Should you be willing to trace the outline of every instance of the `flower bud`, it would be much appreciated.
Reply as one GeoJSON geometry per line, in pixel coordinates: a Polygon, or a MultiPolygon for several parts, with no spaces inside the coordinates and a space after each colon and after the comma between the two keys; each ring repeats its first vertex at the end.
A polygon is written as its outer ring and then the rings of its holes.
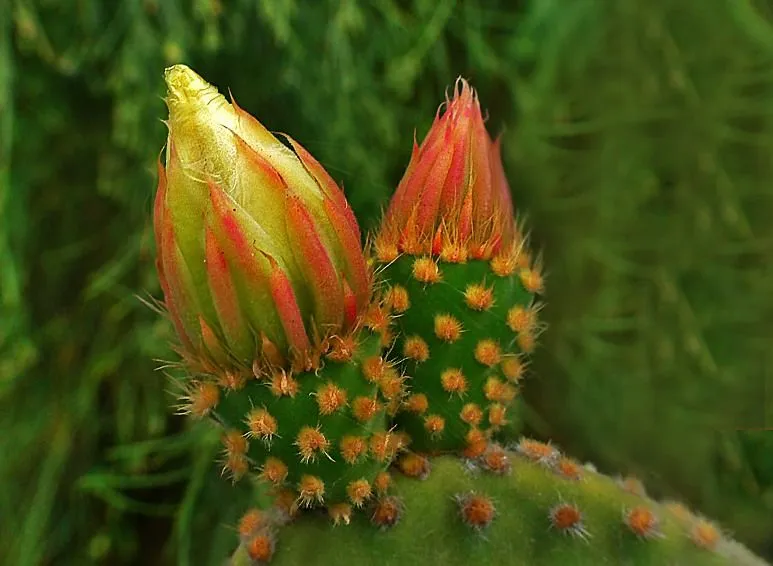
{"type": "Polygon", "coordinates": [[[177,65],[165,70],[169,116],[165,168],[159,164],[159,181],[154,210],[154,227],[158,253],[157,264],[166,306],[188,359],[210,365],[236,364],[251,367],[255,359],[296,361],[313,359],[316,348],[326,337],[352,329],[371,298],[371,281],[361,249],[359,226],[341,190],[320,164],[297,142],[287,136],[288,147],[271,134],[263,125],[184,65],[177,65]]]}
{"type": "Polygon", "coordinates": [[[458,249],[475,259],[487,259],[512,242],[515,231],[512,199],[501,161],[499,139],[493,142],[486,130],[477,95],[465,80],[460,78],[456,84],[453,98],[441,106],[426,137],[420,146],[415,143],[409,165],[393,197],[384,219],[376,246],[396,247],[398,251],[414,254],[440,254],[443,249],[458,249]]]}

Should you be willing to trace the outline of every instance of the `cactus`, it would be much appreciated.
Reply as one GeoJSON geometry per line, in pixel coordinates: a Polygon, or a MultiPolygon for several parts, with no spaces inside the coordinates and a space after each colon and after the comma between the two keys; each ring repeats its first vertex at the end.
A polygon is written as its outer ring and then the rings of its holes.
{"type": "Polygon", "coordinates": [[[292,138],[287,148],[254,119],[188,68],[179,64],[166,71],[169,112],[166,168],[160,167],[154,216],[158,272],[164,294],[164,306],[178,333],[183,367],[190,377],[185,381],[181,411],[196,417],[210,416],[224,427],[223,469],[236,481],[252,470],[300,506],[333,505],[343,519],[371,496],[371,484],[388,464],[400,438],[387,432],[387,413],[402,396],[402,377],[380,354],[388,320],[372,300],[372,278],[361,250],[359,228],[341,190],[316,160],[292,138]]]}
{"type": "Polygon", "coordinates": [[[319,564],[339,564],[342,557],[361,565],[425,564],[429,565],[526,564],[535,566],[556,564],[589,565],[606,564],[659,565],[666,564],[764,566],[763,562],[726,536],[712,522],[695,515],[680,504],[672,502],[659,503],[623,484],[562,456],[555,447],[523,438],[513,452],[491,445],[483,456],[473,460],[462,460],[446,455],[431,459],[432,471],[424,481],[396,475],[392,494],[379,497],[369,506],[369,517],[359,514],[347,528],[334,528],[310,513],[281,528],[271,511],[250,511],[240,523],[242,543],[232,558],[231,566],[248,566],[269,562],[273,566],[308,563],[319,564]]]}
{"type": "Polygon", "coordinates": [[[438,115],[421,147],[414,145],[413,155],[375,239],[375,259],[387,284],[384,300],[395,316],[398,333],[394,351],[403,361],[405,370],[411,377],[411,392],[397,418],[398,425],[409,434],[414,451],[460,451],[473,456],[485,447],[486,439],[512,420],[518,383],[524,373],[525,355],[533,350],[539,328],[536,295],[542,291],[542,275],[526,248],[524,239],[514,220],[510,191],[502,166],[498,139],[493,143],[485,128],[477,96],[467,82],[460,79],[443,115],[438,115]]]}

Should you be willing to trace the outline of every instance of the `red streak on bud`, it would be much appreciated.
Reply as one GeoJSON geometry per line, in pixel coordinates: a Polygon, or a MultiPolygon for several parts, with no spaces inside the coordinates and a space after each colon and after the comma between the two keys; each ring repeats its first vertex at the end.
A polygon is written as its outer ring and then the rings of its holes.
{"type": "Polygon", "coordinates": [[[283,195],[287,190],[287,185],[279,172],[259,153],[250,146],[238,135],[233,136],[237,151],[261,174],[263,182],[261,185],[261,190],[269,189],[273,191],[271,197],[274,202],[282,202],[283,195]]]}
{"type": "Polygon", "coordinates": [[[473,229],[473,195],[472,190],[468,190],[465,196],[458,222],[459,230],[459,236],[462,243],[467,243],[471,236],[473,229]]]}
{"type": "Polygon", "coordinates": [[[500,241],[510,242],[514,236],[515,226],[512,220],[513,216],[513,203],[510,189],[503,166],[501,156],[501,138],[499,135],[491,146],[489,159],[492,165],[492,179],[494,186],[496,205],[496,209],[500,215],[500,226],[501,236],[500,241]]]}
{"type": "Polygon", "coordinates": [[[264,254],[271,266],[269,281],[271,294],[276,306],[290,347],[295,350],[296,354],[305,354],[310,348],[310,342],[305,329],[301,313],[297,302],[295,293],[289,280],[277,263],[270,255],[264,254]]]}
{"type": "Polygon", "coordinates": [[[172,253],[173,258],[177,253],[172,242],[164,243],[164,233],[171,233],[172,240],[174,237],[173,228],[169,222],[166,206],[167,180],[165,170],[160,160],[157,162],[158,185],[154,203],[153,225],[157,251],[156,266],[160,284],[164,297],[166,309],[178,336],[184,348],[191,352],[192,348],[192,340],[186,331],[179,313],[179,309],[174,303],[174,299],[167,278],[165,266],[165,254],[172,253]]]}
{"type": "MultiPolygon", "coordinates": [[[[367,307],[371,292],[371,283],[361,245],[359,231],[355,223],[355,229],[348,229],[345,215],[332,199],[325,199],[323,203],[327,216],[331,224],[336,227],[336,231],[345,263],[344,267],[347,278],[345,282],[345,290],[348,289],[355,299],[355,316],[367,307]]],[[[352,211],[347,208],[348,213],[352,211]]]]}
{"type": "Polygon", "coordinates": [[[483,122],[479,121],[473,127],[470,143],[470,158],[476,166],[473,171],[471,179],[475,210],[473,220],[476,229],[481,229],[491,220],[494,210],[492,177],[489,156],[490,139],[485,129],[483,122]]]}
{"type": "Polygon", "coordinates": [[[360,235],[359,227],[354,214],[347,202],[343,192],[334,180],[324,168],[304,147],[289,136],[285,136],[291,145],[309,174],[314,178],[324,193],[332,202],[334,207],[340,214],[345,223],[340,226],[346,226],[354,235],[359,243],[360,235]]]}
{"type": "MultiPolygon", "coordinates": [[[[165,220],[166,212],[166,201],[167,183],[166,174],[163,166],[159,158],[157,165],[158,184],[154,202],[153,225],[157,251],[156,267],[158,272],[159,278],[164,282],[162,249],[163,224],[165,220]]],[[[162,288],[165,283],[162,282],[162,288]]]]}
{"type": "Polygon", "coordinates": [[[236,291],[229,269],[225,254],[219,245],[211,228],[207,225],[205,233],[205,251],[207,276],[212,298],[224,336],[230,348],[241,356],[248,358],[254,354],[254,346],[247,326],[241,311],[236,291]]]}
{"type": "Polygon", "coordinates": [[[195,302],[195,298],[189,294],[193,292],[187,285],[181,271],[186,268],[182,255],[177,245],[173,226],[166,215],[163,221],[160,255],[163,260],[163,270],[164,276],[162,280],[166,308],[182,343],[189,351],[195,351],[193,344],[197,341],[198,332],[193,329],[191,320],[187,324],[181,313],[192,313],[195,302]]]}
{"type": "MultiPolygon", "coordinates": [[[[453,156],[448,147],[444,144],[433,159],[428,160],[432,166],[424,183],[417,205],[417,215],[416,220],[420,234],[426,234],[432,232],[438,216],[443,188],[453,156]]],[[[448,139],[449,128],[447,123],[443,137],[444,141],[448,139]]]]}
{"type": "Polygon", "coordinates": [[[443,248],[443,226],[439,225],[435,233],[432,243],[432,255],[440,255],[443,248]]]}
{"type": "Polygon", "coordinates": [[[309,174],[313,177],[325,195],[323,203],[326,214],[330,222],[336,229],[336,233],[345,262],[344,270],[356,298],[357,311],[364,309],[370,298],[370,280],[361,247],[361,233],[355,216],[345,197],[343,191],[320,163],[299,143],[289,136],[285,136],[309,174]]]}
{"type": "Polygon", "coordinates": [[[241,269],[245,271],[251,281],[260,282],[266,279],[264,271],[258,262],[255,251],[248,238],[242,229],[234,213],[233,205],[229,196],[218,186],[209,179],[208,183],[210,200],[216,217],[224,234],[225,239],[241,269]]]}
{"type": "Polygon", "coordinates": [[[209,354],[212,360],[217,363],[222,364],[226,363],[229,357],[222,347],[220,341],[212,328],[207,323],[202,316],[199,316],[199,322],[203,347],[209,354]]]}
{"type": "Polygon", "coordinates": [[[349,328],[355,325],[357,319],[358,311],[357,299],[347,282],[344,279],[343,283],[344,301],[344,323],[347,328],[349,328]]]}
{"type": "Polygon", "coordinates": [[[302,269],[314,297],[316,318],[315,324],[323,327],[328,326],[337,330],[343,322],[344,308],[343,289],[337,273],[313,220],[303,204],[296,196],[287,195],[287,224],[291,239],[297,245],[295,257],[302,269]]]}

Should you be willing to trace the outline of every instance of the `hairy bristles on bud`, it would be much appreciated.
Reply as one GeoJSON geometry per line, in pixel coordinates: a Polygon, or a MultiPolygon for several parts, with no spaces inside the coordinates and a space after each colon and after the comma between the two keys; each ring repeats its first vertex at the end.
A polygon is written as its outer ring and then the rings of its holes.
{"type": "Polygon", "coordinates": [[[318,477],[311,475],[303,475],[300,480],[298,486],[298,503],[303,507],[310,507],[316,504],[322,504],[324,501],[325,486],[323,481],[318,477]]]}
{"type": "Polygon", "coordinates": [[[522,284],[527,291],[534,294],[540,293],[544,292],[542,276],[537,269],[524,268],[519,271],[519,276],[522,284]]]}
{"type": "Polygon", "coordinates": [[[379,389],[382,395],[388,402],[399,398],[404,392],[404,379],[397,371],[392,368],[390,368],[382,378],[379,383],[379,389]]]}
{"type": "Polygon", "coordinates": [[[693,543],[708,550],[715,550],[721,537],[720,531],[711,523],[704,519],[698,519],[690,531],[690,537],[693,543]]]}
{"type": "Polygon", "coordinates": [[[265,333],[261,332],[261,350],[262,364],[269,369],[273,369],[282,367],[285,365],[286,361],[278,346],[268,338],[265,333]]]}
{"type": "Polygon", "coordinates": [[[371,453],[378,462],[384,462],[392,459],[394,452],[394,444],[391,438],[391,434],[387,432],[377,432],[372,435],[370,439],[370,449],[371,453]]]}
{"type": "Polygon", "coordinates": [[[236,455],[245,455],[248,450],[248,440],[242,435],[241,431],[233,429],[234,430],[228,430],[223,436],[222,440],[225,448],[225,452],[227,456],[236,455]]]}
{"type": "Polygon", "coordinates": [[[341,524],[349,525],[351,520],[352,510],[351,505],[344,503],[337,503],[328,507],[328,513],[335,527],[341,524]]]}
{"type": "Polygon", "coordinates": [[[354,399],[352,403],[352,413],[357,420],[361,422],[366,422],[373,418],[380,409],[380,405],[376,398],[364,397],[361,396],[354,399]]]}
{"type": "Polygon", "coordinates": [[[528,354],[533,353],[536,346],[536,338],[534,332],[521,332],[516,336],[516,341],[521,351],[528,354]]]}
{"type": "Polygon", "coordinates": [[[463,521],[467,526],[477,530],[481,530],[491,524],[496,514],[496,510],[492,500],[488,496],[474,493],[467,493],[469,494],[457,495],[454,497],[459,508],[460,515],[463,521]]]}
{"type": "Polygon", "coordinates": [[[482,339],[476,345],[474,355],[475,359],[481,364],[490,367],[497,365],[501,359],[501,350],[499,345],[496,341],[489,339],[482,339]]]}
{"type": "Polygon", "coordinates": [[[326,354],[326,357],[333,362],[342,363],[350,361],[357,347],[357,344],[353,335],[348,335],[342,337],[336,336],[332,336],[328,339],[329,349],[326,354]]]}
{"type": "Polygon", "coordinates": [[[277,433],[278,427],[276,419],[264,408],[253,408],[247,416],[246,423],[249,429],[247,435],[252,438],[257,438],[263,441],[269,446],[274,436],[278,436],[277,433]]]}
{"type": "Polygon", "coordinates": [[[344,407],[347,402],[347,395],[346,391],[336,385],[331,381],[318,389],[315,393],[320,415],[329,415],[334,413],[344,407]]]}
{"type": "Polygon", "coordinates": [[[494,297],[493,288],[489,288],[482,284],[471,284],[466,287],[464,294],[466,305],[471,309],[478,311],[485,311],[491,308],[494,303],[494,297]]]}
{"type": "Polygon", "coordinates": [[[450,263],[463,263],[467,261],[468,257],[468,251],[464,246],[457,242],[450,241],[443,244],[439,254],[441,260],[450,263]]]}
{"type": "Polygon", "coordinates": [[[563,533],[585,539],[590,536],[583,523],[583,517],[581,512],[577,506],[569,503],[560,503],[551,508],[549,515],[551,527],[556,529],[563,533]]]}
{"type": "Polygon", "coordinates": [[[391,485],[392,481],[391,475],[387,471],[382,471],[377,474],[373,482],[373,487],[375,491],[378,495],[384,495],[389,489],[391,485]]]}
{"type": "Polygon", "coordinates": [[[555,466],[555,471],[566,479],[579,480],[582,476],[582,466],[571,458],[561,456],[555,466]]]}
{"type": "Polygon", "coordinates": [[[646,507],[642,506],[636,506],[629,510],[624,512],[623,516],[625,525],[636,535],[641,538],[652,538],[659,535],[659,523],[658,519],[652,511],[646,507]]]}
{"type": "Polygon", "coordinates": [[[407,358],[420,363],[429,359],[429,347],[426,342],[419,336],[410,336],[405,339],[403,347],[403,355],[407,358]]]}
{"type": "Polygon", "coordinates": [[[449,343],[452,343],[456,341],[461,337],[462,327],[461,322],[450,314],[439,314],[434,317],[434,330],[435,334],[439,339],[449,343]]]}
{"type": "Polygon", "coordinates": [[[498,403],[494,403],[489,407],[489,411],[488,420],[492,427],[497,428],[504,426],[508,423],[506,416],[507,408],[503,405],[498,403]]]}
{"type": "Polygon", "coordinates": [[[361,479],[353,481],[348,484],[346,489],[347,495],[356,509],[360,507],[372,496],[372,491],[370,483],[366,479],[362,478],[361,479]]]}
{"type": "Polygon", "coordinates": [[[248,377],[242,372],[231,370],[225,370],[218,378],[218,384],[226,390],[235,391],[242,389],[245,385],[248,377]]]}
{"type": "Polygon", "coordinates": [[[296,438],[295,444],[298,448],[303,464],[315,461],[319,452],[323,454],[332,460],[327,452],[330,444],[324,434],[317,428],[306,426],[301,429],[296,438]]]}
{"type": "Polygon", "coordinates": [[[525,370],[524,365],[520,358],[517,356],[506,356],[501,362],[500,368],[505,377],[512,383],[518,383],[522,378],[525,370]]]}
{"type": "Polygon", "coordinates": [[[390,263],[396,260],[399,256],[399,252],[396,244],[392,240],[382,237],[377,237],[374,242],[374,255],[378,262],[383,263],[390,263]]]}
{"type": "Polygon", "coordinates": [[[507,317],[507,324],[512,331],[517,332],[528,332],[535,328],[537,321],[537,313],[536,309],[525,307],[521,305],[515,305],[508,310],[507,317]]]}
{"type": "Polygon", "coordinates": [[[528,250],[523,244],[515,250],[514,254],[514,258],[516,268],[529,268],[532,264],[532,256],[528,250]]]}
{"type": "Polygon", "coordinates": [[[508,250],[509,251],[498,254],[491,259],[490,264],[491,268],[495,275],[502,278],[510,276],[515,272],[516,266],[516,260],[512,251],[508,250]]]}
{"type": "Polygon", "coordinates": [[[424,427],[429,434],[434,438],[437,438],[441,436],[445,428],[445,420],[440,415],[432,414],[425,417],[424,422],[424,427]]]}
{"type": "Polygon", "coordinates": [[[246,538],[255,533],[267,524],[267,519],[266,514],[261,509],[254,508],[247,511],[241,518],[238,525],[238,531],[241,537],[246,538]]]}
{"type": "Polygon", "coordinates": [[[278,485],[284,482],[288,474],[288,468],[282,461],[274,457],[268,457],[264,463],[259,474],[259,478],[273,484],[278,485]]]}
{"type": "Polygon", "coordinates": [[[247,472],[249,468],[249,463],[246,456],[242,453],[232,453],[228,452],[223,464],[222,474],[230,476],[232,481],[235,482],[242,478],[247,472]]]}
{"type": "Polygon", "coordinates": [[[429,257],[416,258],[413,264],[412,271],[413,277],[418,281],[427,284],[434,284],[440,282],[442,278],[441,272],[436,262],[429,257]]]}
{"type": "Polygon", "coordinates": [[[501,446],[494,444],[490,444],[484,453],[481,458],[484,468],[490,472],[497,474],[504,475],[509,473],[511,469],[511,463],[506,451],[501,446]]]}
{"type": "Polygon", "coordinates": [[[345,462],[351,465],[355,464],[359,459],[367,450],[367,442],[363,437],[350,435],[341,438],[339,449],[345,462]]]}
{"type": "Polygon", "coordinates": [[[455,393],[462,397],[467,390],[467,379],[459,368],[450,368],[443,371],[440,377],[442,386],[445,391],[449,393],[455,393]]]}
{"type": "Polygon", "coordinates": [[[549,467],[553,466],[560,456],[560,452],[556,448],[549,444],[526,438],[521,438],[516,446],[516,451],[530,460],[549,467]]]}
{"type": "Polygon", "coordinates": [[[394,342],[395,338],[395,334],[391,326],[386,328],[378,333],[380,338],[379,343],[382,348],[385,348],[389,346],[394,342]]]}
{"type": "Polygon", "coordinates": [[[408,453],[400,456],[397,462],[398,469],[405,475],[412,478],[423,480],[427,478],[431,470],[431,465],[429,459],[416,453],[408,453]]]}
{"type": "Polygon", "coordinates": [[[476,403],[467,403],[462,408],[460,414],[461,420],[470,425],[477,426],[481,421],[483,417],[483,411],[476,403]]]}
{"type": "Polygon", "coordinates": [[[489,442],[484,432],[477,428],[471,428],[465,436],[465,447],[462,454],[465,458],[474,459],[479,457],[485,453],[489,442]]]}
{"type": "Polygon", "coordinates": [[[188,414],[195,418],[202,418],[208,415],[211,410],[216,406],[220,398],[220,390],[216,384],[209,382],[193,382],[186,389],[186,393],[181,399],[182,403],[178,407],[178,414],[188,414]]]}
{"type": "Polygon", "coordinates": [[[250,559],[259,564],[265,564],[270,562],[274,554],[275,548],[275,542],[274,537],[270,531],[266,530],[251,537],[246,543],[245,548],[250,559]]]}
{"type": "Polygon", "coordinates": [[[490,377],[484,386],[484,394],[489,401],[507,404],[511,402],[515,397],[518,391],[512,386],[494,377],[490,377]]]}
{"type": "Polygon", "coordinates": [[[381,356],[376,355],[366,358],[362,363],[362,373],[368,382],[375,383],[382,379],[389,365],[381,356]]]}
{"type": "Polygon", "coordinates": [[[384,530],[392,527],[398,523],[402,515],[404,508],[402,501],[397,496],[385,496],[377,500],[374,506],[373,512],[371,516],[371,522],[376,526],[384,530]]]}
{"type": "Polygon", "coordinates": [[[377,333],[382,333],[387,331],[389,327],[390,321],[389,315],[385,309],[380,305],[376,304],[372,304],[367,310],[363,319],[363,321],[366,327],[377,333]]]}
{"type": "Polygon", "coordinates": [[[272,375],[271,382],[271,392],[277,397],[286,396],[293,397],[297,394],[299,387],[298,382],[288,372],[283,369],[279,369],[272,375]]]}
{"type": "Polygon", "coordinates": [[[251,367],[251,371],[254,378],[258,380],[264,379],[267,375],[264,369],[264,364],[261,360],[256,358],[253,362],[251,367]]]}
{"type": "Polygon", "coordinates": [[[400,285],[394,285],[386,292],[385,299],[386,305],[394,311],[398,313],[402,313],[410,308],[410,300],[408,292],[406,288],[400,285]]]}

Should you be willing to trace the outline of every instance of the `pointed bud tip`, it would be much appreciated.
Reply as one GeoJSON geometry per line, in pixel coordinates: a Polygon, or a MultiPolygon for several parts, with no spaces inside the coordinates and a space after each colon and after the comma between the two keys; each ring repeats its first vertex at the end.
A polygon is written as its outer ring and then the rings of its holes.
{"type": "Polygon", "coordinates": [[[177,64],[165,69],[164,74],[164,78],[170,98],[178,100],[182,100],[197,97],[202,91],[214,88],[188,66],[183,64],[177,64]]]}

